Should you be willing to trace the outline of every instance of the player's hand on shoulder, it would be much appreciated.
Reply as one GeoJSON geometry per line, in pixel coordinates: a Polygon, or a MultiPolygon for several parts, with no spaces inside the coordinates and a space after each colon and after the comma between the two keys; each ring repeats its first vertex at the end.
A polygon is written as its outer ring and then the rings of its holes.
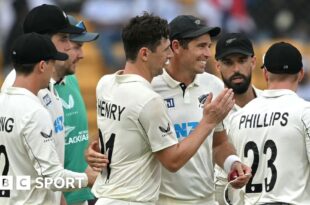
{"type": "Polygon", "coordinates": [[[90,144],[88,148],[85,152],[85,158],[88,164],[94,171],[99,172],[106,168],[109,161],[107,155],[100,153],[99,144],[97,140],[96,140],[90,144]]]}
{"type": "Polygon", "coordinates": [[[211,93],[210,92],[204,104],[204,111],[203,113],[206,120],[208,124],[215,124],[215,125],[221,122],[226,116],[232,108],[233,107],[235,102],[233,97],[234,95],[232,89],[229,89],[225,88],[212,102],[213,94],[211,93]]]}
{"type": "Polygon", "coordinates": [[[244,164],[238,161],[237,161],[232,164],[232,165],[230,173],[228,175],[228,181],[231,182],[232,187],[239,189],[240,188],[247,184],[251,177],[252,176],[251,171],[252,171],[251,168],[244,164]]]}

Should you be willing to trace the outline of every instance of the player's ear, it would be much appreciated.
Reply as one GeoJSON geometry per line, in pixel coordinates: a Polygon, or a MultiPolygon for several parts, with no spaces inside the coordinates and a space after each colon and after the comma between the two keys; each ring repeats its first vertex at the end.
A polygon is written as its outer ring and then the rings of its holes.
{"type": "Polygon", "coordinates": [[[142,60],[142,61],[146,62],[148,60],[148,56],[150,51],[149,50],[147,47],[143,47],[139,50],[138,54],[142,60]]]}
{"type": "Polygon", "coordinates": [[[180,42],[179,41],[175,39],[176,40],[172,40],[171,44],[171,48],[174,53],[178,54],[179,53],[179,49],[181,48],[180,42]]]}
{"type": "Polygon", "coordinates": [[[216,70],[219,72],[217,73],[221,73],[221,69],[220,71],[221,66],[219,60],[215,60],[215,64],[216,70]]]}
{"type": "Polygon", "coordinates": [[[269,77],[268,72],[266,68],[263,68],[263,73],[265,81],[268,82],[269,81],[269,77]]]}
{"type": "Polygon", "coordinates": [[[298,82],[300,83],[304,77],[304,69],[303,68],[299,71],[298,76],[298,82]]]}
{"type": "Polygon", "coordinates": [[[43,60],[42,60],[35,65],[35,69],[37,69],[39,73],[43,73],[45,70],[46,66],[46,62],[43,60]]]}
{"type": "Polygon", "coordinates": [[[251,72],[253,72],[254,68],[255,70],[256,64],[256,56],[253,56],[251,59],[251,63],[252,69],[251,67],[251,72]]]}

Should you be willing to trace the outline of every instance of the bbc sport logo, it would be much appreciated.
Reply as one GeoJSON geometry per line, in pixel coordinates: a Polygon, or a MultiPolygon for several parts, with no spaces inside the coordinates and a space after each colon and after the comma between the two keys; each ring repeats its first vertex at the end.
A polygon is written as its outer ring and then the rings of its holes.
{"type": "Polygon", "coordinates": [[[64,178],[58,177],[54,178],[46,177],[38,177],[33,180],[32,180],[30,176],[0,176],[0,190],[30,190],[33,186],[38,189],[51,189],[51,187],[53,187],[57,189],[73,189],[82,188],[82,182],[83,178],[79,177],[73,178],[64,178]]]}

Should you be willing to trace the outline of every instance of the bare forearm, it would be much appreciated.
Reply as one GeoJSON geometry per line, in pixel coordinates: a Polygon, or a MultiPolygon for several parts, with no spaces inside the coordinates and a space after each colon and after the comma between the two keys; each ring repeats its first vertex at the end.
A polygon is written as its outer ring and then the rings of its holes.
{"type": "Polygon", "coordinates": [[[213,147],[213,152],[214,162],[222,168],[224,168],[223,166],[225,161],[228,156],[232,155],[236,155],[236,153],[235,149],[232,144],[230,144],[226,139],[226,141],[215,147],[213,147]]]}

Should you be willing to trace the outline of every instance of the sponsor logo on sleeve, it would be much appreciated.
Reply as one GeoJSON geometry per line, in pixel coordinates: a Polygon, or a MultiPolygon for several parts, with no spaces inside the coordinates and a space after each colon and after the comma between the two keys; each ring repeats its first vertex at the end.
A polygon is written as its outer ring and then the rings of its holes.
{"type": "Polygon", "coordinates": [[[51,129],[49,134],[48,134],[42,131],[40,132],[41,136],[43,136],[45,138],[51,138],[52,134],[52,130],[51,129]]]}
{"type": "Polygon", "coordinates": [[[163,133],[162,137],[164,137],[171,134],[172,133],[170,123],[168,123],[167,127],[165,127],[159,126],[159,130],[163,133]]]}

